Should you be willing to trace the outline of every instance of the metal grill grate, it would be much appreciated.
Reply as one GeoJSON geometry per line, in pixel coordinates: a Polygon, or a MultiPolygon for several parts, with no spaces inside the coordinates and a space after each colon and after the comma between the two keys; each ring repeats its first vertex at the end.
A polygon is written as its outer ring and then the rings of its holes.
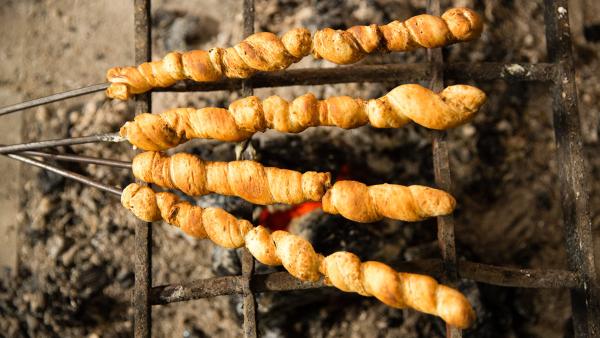
{"type": "MultiPolygon", "coordinates": [[[[199,83],[183,82],[169,88],[159,88],[154,91],[241,90],[244,96],[251,95],[253,88],[357,82],[402,82],[430,80],[430,88],[436,91],[443,89],[445,77],[457,80],[483,80],[504,79],[510,81],[540,81],[550,83],[553,97],[554,127],[559,167],[559,176],[569,270],[538,270],[509,268],[456,260],[454,225],[452,216],[438,217],[438,239],[443,259],[406,262],[397,268],[403,271],[429,274],[451,284],[460,278],[507,287],[536,288],[569,288],[571,292],[574,331],[576,337],[594,337],[600,335],[600,285],[595,271],[589,202],[588,183],[582,150],[571,40],[567,11],[567,0],[544,0],[545,24],[549,63],[521,64],[523,72],[507,72],[507,63],[444,63],[442,49],[428,50],[428,63],[405,64],[369,65],[321,69],[302,69],[258,74],[247,80],[229,79],[213,83],[199,83]]],[[[151,306],[202,298],[236,294],[243,294],[244,314],[243,332],[245,337],[257,337],[255,293],[306,289],[324,287],[321,282],[313,283],[301,282],[284,272],[254,275],[254,260],[247,250],[242,251],[242,275],[213,278],[152,287],[151,274],[151,224],[138,221],[135,233],[134,337],[151,337],[151,306]]],[[[151,17],[150,0],[135,0],[135,63],[139,64],[151,59],[150,27],[151,17]]],[[[434,172],[437,185],[444,190],[452,191],[446,132],[432,132],[434,172]]],[[[0,109],[0,115],[106,89],[109,84],[99,84],[0,109]]],[[[254,0],[242,0],[244,31],[245,36],[253,34],[254,16],[254,0]]],[[[136,114],[151,110],[151,93],[137,97],[135,108],[136,114]]],[[[429,0],[427,9],[430,14],[440,15],[440,0],[429,0]]],[[[462,337],[460,330],[448,327],[447,337],[462,337]]]]}

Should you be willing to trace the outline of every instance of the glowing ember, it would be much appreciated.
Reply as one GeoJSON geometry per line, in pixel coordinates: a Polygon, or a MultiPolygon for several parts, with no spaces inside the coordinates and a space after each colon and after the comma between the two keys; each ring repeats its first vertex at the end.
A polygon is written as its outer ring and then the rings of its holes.
{"type": "Polygon", "coordinates": [[[301,216],[314,210],[314,209],[321,208],[321,202],[305,202],[299,205],[295,205],[288,209],[283,211],[279,211],[271,212],[266,208],[260,213],[259,220],[260,224],[269,228],[274,231],[277,230],[287,230],[289,224],[293,219],[301,216]]]}

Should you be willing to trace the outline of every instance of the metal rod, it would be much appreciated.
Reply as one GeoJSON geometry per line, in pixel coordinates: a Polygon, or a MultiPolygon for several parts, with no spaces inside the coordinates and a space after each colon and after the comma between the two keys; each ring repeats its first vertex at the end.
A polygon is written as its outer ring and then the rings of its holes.
{"type": "Polygon", "coordinates": [[[255,297],[251,283],[253,278],[255,263],[254,258],[250,253],[247,248],[243,247],[242,250],[241,263],[242,261],[242,278],[241,282],[243,298],[243,309],[244,321],[243,325],[244,337],[249,338],[257,338],[256,323],[256,304],[255,297]]]}
{"type": "Polygon", "coordinates": [[[16,112],[22,110],[55,102],[92,93],[99,92],[105,90],[110,84],[108,82],[93,85],[64,92],[54,94],[49,96],[38,98],[20,103],[7,106],[0,108],[0,116],[16,112]]]}
{"type": "MultiPolygon", "coordinates": [[[[243,303],[243,314],[244,318],[243,327],[243,334],[245,338],[257,338],[256,300],[251,285],[253,278],[255,262],[253,257],[250,253],[247,248],[242,248],[241,264],[242,266],[242,281],[243,303]]],[[[242,0],[243,6],[243,33],[245,37],[254,33],[254,21],[255,17],[254,6],[254,0],[242,0]]],[[[241,94],[245,97],[253,95],[252,83],[248,81],[242,81],[241,94]]],[[[242,146],[242,151],[235,156],[240,156],[250,142],[249,138],[242,146]]]]}
{"type": "Polygon", "coordinates": [[[129,169],[131,168],[132,164],[131,162],[122,161],[118,160],[106,159],[91,157],[79,155],[55,154],[36,151],[25,151],[19,154],[30,156],[34,156],[38,157],[47,158],[59,161],[73,162],[103,165],[122,168],[129,169]]]}
{"type": "MultiPolygon", "coordinates": [[[[437,236],[442,258],[443,266],[443,276],[441,280],[451,285],[455,284],[458,278],[456,255],[454,227],[454,220],[452,215],[442,216],[437,218],[438,230],[437,236]]],[[[442,189],[449,192],[451,191],[451,179],[447,139],[447,133],[444,131],[433,131],[433,161],[435,180],[437,185],[442,189]]],[[[430,83],[430,88],[436,92],[443,90],[444,84],[444,72],[443,68],[444,61],[442,49],[437,48],[428,50],[428,61],[430,62],[432,77],[430,83]]],[[[440,0],[428,0],[427,5],[427,13],[437,16],[441,15],[440,0]]],[[[456,328],[446,324],[446,337],[451,338],[458,338],[462,337],[462,332],[456,328]]]]}
{"type": "MultiPolygon", "coordinates": [[[[217,82],[203,83],[188,81],[183,81],[167,88],[154,88],[153,92],[180,92],[199,91],[240,90],[244,82],[254,88],[259,88],[284,86],[335,84],[340,83],[375,82],[409,83],[429,80],[431,76],[431,68],[429,63],[366,65],[328,68],[311,68],[287,70],[278,72],[258,73],[246,80],[234,79],[225,79],[217,82]]],[[[486,80],[504,79],[508,81],[551,81],[554,73],[554,65],[542,63],[537,64],[519,63],[453,63],[442,66],[444,77],[459,81],[486,80]]]]}
{"type": "Polygon", "coordinates": [[[578,104],[569,21],[568,0],[545,0],[544,11],[548,54],[551,61],[556,62],[558,68],[552,91],[553,95],[554,127],[557,150],[558,175],[559,179],[569,268],[581,275],[583,288],[571,290],[571,300],[573,315],[573,325],[576,337],[600,337],[600,284],[596,271],[589,201],[589,192],[590,182],[587,174],[581,136],[581,128],[578,113],[578,104]]]}
{"type": "MultiPolygon", "coordinates": [[[[456,264],[456,255],[454,243],[454,222],[452,216],[448,216],[438,217],[438,239],[445,265],[447,280],[453,282],[457,279],[456,264]]],[[[436,184],[441,188],[449,192],[451,191],[451,179],[448,154],[447,135],[446,131],[433,131],[433,160],[436,184]]],[[[431,89],[437,92],[442,90],[444,85],[444,81],[442,69],[443,65],[443,57],[441,49],[430,49],[428,52],[428,58],[431,64],[432,72],[432,78],[430,84],[431,89]]],[[[428,13],[436,16],[440,15],[440,4],[439,0],[428,0],[428,13]]]]}
{"type": "Polygon", "coordinates": [[[122,191],[114,187],[101,183],[82,175],[60,168],[23,156],[15,154],[5,154],[4,156],[47,170],[62,176],[85,184],[119,196],[121,195],[122,191]]]}
{"type": "MultiPolygon", "coordinates": [[[[459,277],[469,279],[483,283],[507,287],[526,288],[545,288],[554,289],[579,287],[581,283],[575,272],[563,270],[548,270],[526,269],[503,267],[465,261],[461,261],[458,268],[459,277]]],[[[225,295],[243,294],[243,275],[212,278],[154,287],[152,291],[151,301],[153,305],[157,305],[225,295]]],[[[327,286],[321,281],[313,283],[300,281],[286,272],[277,272],[277,273],[253,275],[251,286],[253,291],[259,293],[321,288],[327,286]]],[[[440,278],[443,273],[443,261],[438,259],[405,262],[393,267],[404,272],[425,274],[440,278]]]]}
{"type": "Polygon", "coordinates": [[[490,265],[466,261],[458,261],[458,273],[460,278],[467,279],[471,279],[483,283],[507,287],[528,288],[575,288],[581,286],[581,281],[575,272],[564,270],[556,270],[548,269],[544,270],[534,269],[524,269],[490,265]]]}
{"type": "Polygon", "coordinates": [[[10,145],[0,146],[0,154],[13,153],[31,150],[34,150],[52,147],[75,145],[89,143],[108,142],[112,142],[116,143],[126,141],[126,138],[121,137],[116,133],[107,133],[109,134],[104,134],[80,137],[76,137],[60,139],[48,140],[26,143],[10,145]]]}
{"type": "MultiPolygon", "coordinates": [[[[153,335],[151,331],[152,325],[152,315],[150,301],[150,293],[152,285],[152,228],[150,223],[138,220],[135,226],[135,275],[133,304],[134,308],[134,336],[137,338],[149,338],[153,335]]],[[[151,0],[134,0],[135,41],[135,63],[140,64],[151,60],[151,0]]],[[[151,93],[147,93],[136,97],[135,110],[136,115],[147,112],[152,112],[151,105],[151,93]]]]}
{"type": "MultiPolygon", "coordinates": [[[[259,88],[279,86],[306,85],[359,82],[383,82],[387,81],[406,82],[424,81],[430,78],[428,63],[415,63],[411,64],[377,65],[367,65],[327,68],[307,68],[268,73],[258,73],[246,81],[251,84],[253,88],[259,88]]],[[[554,72],[554,65],[549,63],[489,63],[450,63],[444,65],[444,76],[449,79],[465,81],[472,80],[485,80],[504,79],[510,81],[552,81],[554,72]]],[[[105,90],[111,83],[102,83],[65,92],[58,93],[47,96],[0,108],[0,116],[6,114],[66,99],[105,90]]],[[[189,81],[184,81],[167,88],[154,88],[153,92],[170,92],[232,90],[241,89],[243,81],[238,79],[227,79],[210,83],[196,83],[189,81]]]]}

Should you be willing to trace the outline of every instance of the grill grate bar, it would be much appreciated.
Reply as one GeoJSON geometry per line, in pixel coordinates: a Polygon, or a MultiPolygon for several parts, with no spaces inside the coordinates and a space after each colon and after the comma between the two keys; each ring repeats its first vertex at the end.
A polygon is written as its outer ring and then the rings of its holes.
{"type": "MultiPolygon", "coordinates": [[[[452,215],[442,216],[437,218],[438,232],[437,236],[442,258],[443,274],[440,279],[449,284],[455,284],[458,278],[456,262],[455,233],[454,235],[454,220],[452,215]]],[[[433,165],[436,184],[442,189],[451,193],[451,177],[448,153],[447,134],[445,131],[432,131],[433,139],[432,145],[433,155],[433,165]]],[[[428,50],[428,59],[431,69],[431,77],[430,88],[436,92],[443,90],[444,86],[444,73],[443,68],[444,60],[443,53],[441,48],[437,48],[428,50]]],[[[427,12],[432,15],[437,16],[441,15],[440,0],[428,0],[427,5],[427,12]]],[[[458,338],[462,337],[462,332],[446,323],[446,337],[458,338]]]]}
{"type": "MultiPolygon", "coordinates": [[[[137,338],[151,338],[152,318],[150,299],[150,293],[152,285],[152,227],[150,223],[138,220],[135,226],[135,265],[134,269],[135,275],[133,303],[134,311],[134,336],[137,338]]],[[[134,42],[135,46],[135,63],[138,64],[151,60],[151,0],[134,0],[134,8],[135,38],[134,42]]],[[[138,115],[147,112],[151,112],[151,93],[147,93],[136,97],[135,108],[135,114],[138,115]]]]}
{"type": "MultiPolygon", "coordinates": [[[[570,288],[579,287],[581,283],[576,273],[565,270],[543,270],[510,268],[465,261],[461,261],[458,268],[458,277],[469,279],[483,283],[508,287],[531,288],[570,288]]],[[[242,294],[243,276],[225,276],[154,287],[152,290],[151,301],[153,305],[162,305],[175,302],[179,302],[225,295],[242,294]]],[[[251,284],[253,291],[259,293],[320,288],[326,286],[321,282],[313,283],[300,281],[286,272],[278,272],[269,274],[254,274],[251,284]]],[[[427,274],[438,278],[443,275],[443,261],[438,259],[405,262],[394,267],[405,272],[427,274]]]]}
{"type": "MultiPolygon", "coordinates": [[[[236,90],[242,88],[242,83],[247,83],[254,88],[274,87],[304,85],[315,85],[362,82],[387,82],[400,83],[426,81],[430,80],[432,75],[430,63],[414,63],[410,64],[396,64],[374,65],[346,66],[331,68],[313,68],[295,69],[276,72],[258,73],[246,80],[228,79],[210,83],[196,83],[189,81],[183,81],[171,87],[153,89],[154,92],[174,92],[236,90]]],[[[444,77],[459,81],[504,79],[510,81],[552,81],[554,73],[554,65],[542,63],[537,64],[519,63],[449,63],[442,66],[444,77]]]]}
{"type": "MultiPolygon", "coordinates": [[[[243,300],[243,333],[245,338],[257,338],[257,332],[256,303],[255,295],[251,286],[253,278],[255,261],[249,250],[245,247],[241,249],[242,256],[241,257],[242,272],[241,281],[243,300]]],[[[244,38],[254,33],[254,25],[255,13],[254,0],[242,0],[243,6],[243,30],[244,38]]],[[[253,95],[253,90],[252,83],[248,81],[241,81],[241,95],[245,97],[253,95]]],[[[251,139],[247,139],[241,146],[243,151],[249,143],[251,139]]]]}
{"type": "Polygon", "coordinates": [[[557,148],[558,176],[559,178],[569,267],[578,273],[582,280],[583,288],[571,289],[571,299],[575,337],[600,337],[600,285],[595,269],[595,262],[589,203],[589,181],[586,171],[581,136],[581,129],[578,113],[578,103],[568,13],[568,5],[566,0],[545,0],[544,12],[547,44],[549,59],[557,64],[556,78],[552,87],[555,137],[557,148]]]}
{"type": "MultiPolygon", "coordinates": [[[[358,82],[381,82],[383,77],[384,81],[407,82],[413,82],[429,80],[431,76],[429,63],[366,65],[326,68],[306,68],[267,73],[258,73],[248,80],[232,79],[226,79],[211,83],[196,83],[189,81],[183,81],[171,87],[165,88],[154,88],[152,92],[180,92],[226,90],[237,90],[242,88],[242,83],[247,82],[254,88],[300,85],[311,85],[358,82]]],[[[554,74],[554,64],[544,63],[504,63],[489,62],[485,63],[448,63],[444,65],[444,77],[458,81],[503,79],[511,81],[552,81],[554,74]]],[[[108,82],[80,88],[43,97],[0,108],[0,116],[30,108],[105,90],[109,86],[108,82]]]]}

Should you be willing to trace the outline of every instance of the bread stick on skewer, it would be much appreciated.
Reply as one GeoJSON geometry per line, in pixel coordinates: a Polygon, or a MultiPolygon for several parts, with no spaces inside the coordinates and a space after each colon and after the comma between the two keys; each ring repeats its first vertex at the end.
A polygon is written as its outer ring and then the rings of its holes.
{"type": "Polygon", "coordinates": [[[307,281],[318,281],[323,275],[326,283],[346,292],[355,292],[365,296],[373,296],[388,305],[397,308],[409,307],[419,311],[438,316],[451,325],[461,328],[468,328],[475,319],[475,314],[468,300],[457,290],[439,284],[431,277],[409,273],[399,273],[383,263],[375,262],[361,262],[357,256],[348,252],[337,252],[325,257],[315,252],[311,244],[303,238],[284,231],[276,231],[272,233],[262,226],[254,227],[250,222],[238,219],[220,208],[203,208],[179,201],[176,195],[166,192],[155,193],[150,187],[144,187],[134,183],[124,189],[121,200],[122,205],[144,221],[156,221],[161,220],[178,227],[187,234],[200,239],[207,237],[218,245],[228,248],[246,247],[257,260],[267,265],[282,265],[290,274],[299,279],[307,281]]]}
{"type": "Polygon", "coordinates": [[[240,141],[248,138],[254,133],[272,129],[283,132],[298,133],[310,127],[323,126],[335,126],[347,129],[355,128],[368,124],[378,128],[398,128],[412,121],[427,128],[441,130],[448,129],[467,122],[473,117],[486,100],[486,94],[475,87],[464,85],[449,86],[438,94],[417,84],[399,85],[382,98],[366,100],[342,96],[319,100],[311,93],[301,96],[290,102],[278,96],[272,96],[264,100],[252,96],[234,101],[228,108],[179,108],[170,110],[160,114],[143,114],[136,116],[134,121],[128,122],[121,128],[120,134],[128,139],[135,146],[144,150],[164,150],[186,142],[191,139],[198,138],[214,139],[224,141],[240,141]]]}
{"type": "Polygon", "coordinates": [[[458,42],[474,40],[480,36],[483,26],[481,19],[474,11],[466,8],[454,8],[447,11],[440,17],[425,14],[412,17],[403,22],[395,21],[385,25],[354,26],[346,30],[335,30],[327,28],[318,31],[312,36],[307,29],[297,28],[285,33],[281,38],[272,33],[262,32],[251,35],[233,47],[225,48],[213,48],[208,51],[196,50],[182,53],[178,52],[168,53],[162,60],[144,63],[136,67],[114,67],[107,71],[107,80],[112,83],[106,92],[109,97],[127,101],[132,95],[143,93],[157,87],[168,87],[183,79],[189,79],[199,82],[212,82],[225,78],[247,78],[259,71],[272,71],[283,70],[312,52],[313,56],[340,64],[356,63],[367,55],[376,51],[389,52],[400,52],[413,50],[419,48],[435,48],[458,42]]]}

